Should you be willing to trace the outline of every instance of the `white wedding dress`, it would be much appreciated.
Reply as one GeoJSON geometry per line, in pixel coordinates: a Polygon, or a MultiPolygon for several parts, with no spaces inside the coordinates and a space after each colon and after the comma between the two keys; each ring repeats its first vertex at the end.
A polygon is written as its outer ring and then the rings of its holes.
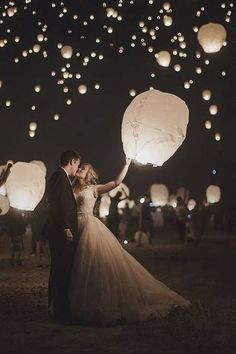
{"type": "Polygon", "coordinates": [[[95,186],[89,186],[77,196],[78,215],[79,221],[80,237],[75,255],[69,290],[69,301],[72,315],[79,320],[99,325],[111,325],[121,321],[129,322],[140,321],[152,318],[157,318],[166,316],[170,311],[177,307],[181,307],[186,308],[190,306],[190,302],[186,300],[156,279],[138,262],[123,248],[115,237],[105,225],[97,218],[93,216],[93,209],[96,198],[95,186]]]}

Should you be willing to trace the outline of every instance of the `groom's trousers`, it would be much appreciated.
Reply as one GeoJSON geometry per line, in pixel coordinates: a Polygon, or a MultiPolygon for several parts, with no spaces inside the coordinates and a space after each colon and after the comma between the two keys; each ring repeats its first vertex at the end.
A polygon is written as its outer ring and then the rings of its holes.
{"type": "Polygon", "coordinates": [[[75,243],[66,241],[63,237],[63,239],[53,239],[49,241],[51,257],[51,266],[49,279],[48,292],[48,304],[49,314],[56,320],[62,322],[68,320],[70,317],[70,312],[68,302],[68,289],[73,262],[75,250],[75,243]]]}

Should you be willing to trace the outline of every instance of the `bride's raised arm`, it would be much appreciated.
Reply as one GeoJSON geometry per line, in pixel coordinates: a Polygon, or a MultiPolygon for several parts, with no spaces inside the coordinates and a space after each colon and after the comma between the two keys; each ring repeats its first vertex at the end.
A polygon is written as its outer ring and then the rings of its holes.
{"type": "Polygon", "coordinates": [[[125,164],[120,172],[114,180],[109,182],[105,184],[102,184],[96,185],[96,191],[97,195],[99,195],[107,193],[116,187],[122,182],[126,175],[131,161],[130,159],[126,159],[126,163],[125,164]]]}

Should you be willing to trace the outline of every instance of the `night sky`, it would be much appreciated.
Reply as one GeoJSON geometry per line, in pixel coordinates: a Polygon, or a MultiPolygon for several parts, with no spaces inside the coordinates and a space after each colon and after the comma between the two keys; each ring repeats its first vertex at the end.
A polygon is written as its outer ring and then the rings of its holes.
{"type": "Polygon", "coordinates": [[[129,92],[132,88],[138,94],[152,87],[156,89],[174,94],[185,100],[189,108],[190,116],[186,140],[176,153],[161,167],[155,168],[148,166],[132,165],[125,182],[130,187],[131,195],[135,198],[144,194],[152,183],[165,183],[171,194],[176,192],[177,188],[184,186],[190,190],[190,196],[198,200],[203,199],[208,184],[218,184],[222,189],[224,202],[231,203],[236,196],[235,188],[236,174],[235,154],[236,126],[236,28],[235,5],[233,1],[224,1],[225,7],[221,7],[222,1],[212,1],[178,0],[170,1],[172,12],[162,11],[164,1],[135,0],[131,1],[102,1],[86,0],[45,1],[39,0],[10,2],[1,0],[0,13],[0,120],[1,124],[0,165],[5,164],[7,160],[21,161],[42,160],[48,168],[48,176],[57,167],[61,152],[66,149],[77,149],[85,161],[91,162],[99,173],[101,182],[105,182],[116,175],[124,159],[120,130],[124,111],[133,98],[129,92]],[[208,54],[204,52],[193,29],[209,22],[221,23],[227,31],[227,44],[218,53],[208,54]],[[172,59],[169,67],[165,68],[156,63],[155,53],[165,49],[170,52],[172,59]],[[64,59],[58,46],[59,43],[73,47],[72,59],[64,59]],[[38,122],[35,137],[29,137],[29,122],[38,122]],[[202,94],[203,89],[211,89],[212,97],[210,101],[203,101],[202,94]],[[163,15],[171,15],[174,24],[167,28],[163,23],[163,15]],[[178,40],[173,40],[178,34],[183,36],[187,48],[181,49],[178,40]],[[208,109],[211,104],[217,104],[219,114],[211,116],[208,109]],[[107,17],[107,8],[114,8],[120,17],[107,17]],[[12,6],[17,6],[17,12],[10,18],[5,11],[12,6]],[[82,84],[87,86],[87,94],[80,94],[77,87],[82,84]],[[205,129],[205,120],[212,120],[212,130],[205,129]],[[39,53],[29,52],[37,43],[41,47],[39,53]],[[184,89],[184,81],[194,80],[189,89],[184,89]],[[179,73],[174,70],[174,64],[180,64],[182,69],[179,73]],[[139,25],[141,20],[147,28],[146,34],[139,25]],[[221,141],[215,141],[215,133],[221,133],[221,141]],[[43,33],[44,39],[41,43],[36,37],[43,33]],[[202,74],[196,74],[196,67],[201,67],[202,74]],[[40,86],[40,93],[33,90],[36,85],[40,86]],[[151,29],[155,29],[155,37],[149,34],[151,29]],[[233,12],[228,16],[230,21],[225,21],[228,11],[233,12]],[[182,57],[178,55],[181,51],[188,56],[182,57]],[[195,57],[197,51],[201,54],[200,58],[195,57]],[[6,101],[11,101],[11,105],[7,108],[6,101]],[[59,114],[59,120],[54,119],[55,114],[59,114]],[[8,42],[1,47],[4,38],[8,42]],[[20,41],[16,42],[14,37],[20,37],[20,41]],[[178,54],[174,55],[172,50],[177,50],[178,54]],[[99,89],[94,88],[96,84],[100,84],[99,89]],[[80,74],[82,78],[76,78],[76,74],[80,74]],[[71,104],[67,105],[67,100],[72,100],[71,104]],[[209,66],[204,62],[209,59],[209,66]]]}

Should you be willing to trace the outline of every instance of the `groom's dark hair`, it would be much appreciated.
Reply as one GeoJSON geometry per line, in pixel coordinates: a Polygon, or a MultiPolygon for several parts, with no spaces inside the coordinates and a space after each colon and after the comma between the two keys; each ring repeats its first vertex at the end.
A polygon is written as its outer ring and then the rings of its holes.
{"type": "Polygon", "coordinates": [[[80,156],[78,153],[78,152],[72,150],[68,150],[66,151],[65,151],[61,154],[60,161],[61,166],[65,166],[73,159],[77,160],[82,158],[80,156]]]}

